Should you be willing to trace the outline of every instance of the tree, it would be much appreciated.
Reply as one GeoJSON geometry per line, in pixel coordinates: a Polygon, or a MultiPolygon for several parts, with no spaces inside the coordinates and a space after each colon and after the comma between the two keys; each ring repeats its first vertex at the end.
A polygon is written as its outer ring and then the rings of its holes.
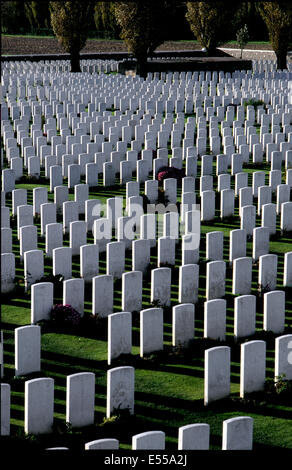
{"type": "Polygon", "coordinates": [[[22,32],[29,27],[29,22],[25,14],[25,8],[23,2],[15,1],[1,1],[1,29],[2,33],[13,34],[17,34],[22,32]]]}
{"type": "Polygon", "coordinates": [[[239,29],[236,35],[236,39],[240,47],[241,51],[240,59],[241,57],[242,59],[242,53],[244,46],[248,43],[249,39],[249,34],[248,29],[246,24],[241,28],[239,29]]]}
{"type": "Polygon", "coordinates": [[[137,0],[134,2],[115,2],[115,13],[117,21],[121,28],[121,37],[125,42],[129,51],[137,58],[137,73],[144,77],[147,70],[147,57],[164,41],[165,33],[164,29],[165,19],[165,12],[166,2],[163,0],[150,1],[152,0],[137,0]]]}
{"type": "Polygon", "coordinates": [[[50,28],[50,15],[49,6],[48,2],[41,2],[33,0],[31,1],[25,1],[24,3],[25,13],[28,20],[30,24],[32,30],[36,28],[46,28],[46,29],[50,28]]]}
{"type": "Polygon", "coordinates": [[[217,47],[230,39],[233,31],[232,22],[233,17],[240,4],[239,0],[229,1],[206,0],[201,2],[187,2],[187,12],[186,17],[195,36],[202,46],[206,48],[208,56],[214,54],[217,47]]]}
{"type": "Polygon", "coordinates": [[[95,6],[94,13],[94,20],[96,28],[99,31],[110,33],[113,37],[118,38],[119,36],[120,30],[117,24],[115,13],[115,7],[114,2],[104,1],[98,1],[95,6]]]}
{"type": "Polygon", "coordinates": [[[263,19],[267,27],[271,44],[277,58],[277,67],[280,69],[286,69],[286,58],[290,41],[292,36],[292,7],[290,1],[279,1],[277,2],[259,2],[258,8],[263,19]]]}
{"type": "Polygon", "coordinates": [[[94,11],[94,6],[95,2],[90,0],[83,1],[77,0],[73,0],[69,1],[50,1],[51,22],[54,32],[64,50],[70,54],[71,66],[71,72],[80,72],[80,51],[85,45],[89,28],[89,24],[93,17],[94,11]]]}

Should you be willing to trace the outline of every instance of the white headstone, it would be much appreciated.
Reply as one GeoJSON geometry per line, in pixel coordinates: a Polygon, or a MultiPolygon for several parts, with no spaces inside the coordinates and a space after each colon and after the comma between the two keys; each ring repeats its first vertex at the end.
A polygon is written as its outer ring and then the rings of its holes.
{"type": "Polygon", "coordinates": [[[146,432],[132,436],[132,450],[165,450],[165,433],[161,431],[149,431],[151,432],[146,432]]]}
{"type": "Polygon", "coordinates": [[[113,359],[118,357],[122,354],[131,354],[132,346],[132,314],[129,312],[121,312],[117,313],[111,314],[108,317],[108,364],[110,365],[113,359]]]}
{"type": "Polygon", "coordinates": [[[292,380],[292,334],[287,334],[289,335],[285,335],[275,338],[275,379],[277,382],[281,376],[283,380],[292,380]]]}
{"type": "Polygon", "coordinates": [[[35,372],[39,372],[41,369],[41,356],[40,358],[41,350],[41,330],[39,326],[32,325],[30,326],[26,326],[20,327],[15,329],[15,376],[21,376],[29,374],[35,372]]]}
{"type": "Polygon", "coordinates": [[[26,434],[44,434],[51,433],[52,431],[54,415],[54,380],[50,378],[39,378],[31,380],[25,382],[25,395],[24,428],[26,434]]]}
{"type": "Polygon", "coordinates": [[[10,434],[10,415],[11,393],[11,389],[10,385],[5,383],[1,383],[1,422],[0,435],[3,436],[9,436],[10,434]]]}
{"type": "Polygon", "coordinates": [[[130,414],[134,414],[134,382],[135,368],[128,366],[112,368],[107,371],[107,407],[106,414],[107,418],[108,418],[117,411],[125,409],[129,410],[130,414]]]}
{"type": "Polygon", "coordinates": [[[63,305],[71,305],[73,309],[75,309],[82,317],[84,313],[84,279],[69,279],[64,281],[63,282],[63,305]]]}
{"type": "Polygon", "coordinates": [[[276,291],[268,292],[264,294],[264,330],[267,331],[271,331],[276,334],[279,334],[283,332],[285,327],[285,291],[281,291],[276,291]]]}
{"type": "Polygon", "coordinates": [[[113,312],[113,277],[110,275],[102,275],[92,278],[92,311],[93,315],[99,315],[102,317],[106,317],[113,312]]]}
{"type": "Polygon", "coordinates": [[[226,265],[224,261],[213,261],[208,263],[207,263],[206,286],[206,296],[207,300],[217,299],[225,296],[225,291],[226,269],[226,265]]]}
{"type": "Polygon", "coordinates": [[[226,330],[226,300],[222,299],[215,299],[204,302],[204,337],[216,340],[223,341],[225,340],[226,330]]]}
{"type": "Polygon", "coordinates": [[[95,373],[84,372],[82,373],[78,373],[67,376],[66,389],[66,422],[71,424],[73,428],[77,427],[78,428],[94,424],[95,387],[95,373]]]}
{"type": "Polygon", "coordinates": [[[234,299],[234,335],[236,339],[238,338],[251,336],[255,333],[256,325],[256,297],[253,295],[242,295],[234,299]]]}
{"type": "Polygon", "coordinates": [[[207,405],[213,401],[228,397],[230,393],[230,348],[226,346],[221,346],[205,350],[205,358],[204,381],[204,404],[207,405]]]}
{"type": "Polygon", "coordinates": [[[49,320],[51,311],[53,307],[53,293],[54,295],[53,288],[53,283],[49,282],[40,282],[42,283],[33,284],[31,287],[31,323],[33,324],[39,321],[44,320],[49,320]]]}
{"type": "Polygon", "coordinates": [[[261,341],[257,340],[241,344],[240,374],[240,395],[243,399],[247,393],[250,393],[263,390],[265,385],[266,369],[266,345],[265,341],[261,341]]]}
{"type": "Polygon", "coordinates": [[[178,450],[209,450],[210,432],[210,428],[209,424],[197,423],[199,424],[190,424],[179,428],[178,439],[178,450]]]}
{"type": "Polygon", "coordinates": [[[170,306],[171,282],[171,269],[167,267],[164,268],[159,268],[151,270],[151,302],[157,302],[161,306],[170,306]]]}
{"type": "Polygon", "coordinates": [[[232,418],[223,421],[222,450],[252,450],[253,446],[253,418],[249,417],[238,417],[232,418]]]}
{"type": "Polygon", "coordinates": [[[146,354],[163,349],[163,310],[160,308],[149,308],[140,312],[140,356],[142,357],[146,354]]]}

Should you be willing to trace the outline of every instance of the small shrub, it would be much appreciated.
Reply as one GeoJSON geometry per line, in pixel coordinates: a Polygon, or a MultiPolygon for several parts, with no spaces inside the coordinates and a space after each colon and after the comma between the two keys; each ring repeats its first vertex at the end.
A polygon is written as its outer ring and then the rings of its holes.
{"type": "Polygon", "coordinates": [[[249,100],[244,102],[244,107],[246,108],[248,106],[252,106],[256,107],[261,106],[265,106],[265,103],[262,101],[261,100],[249,99],[249,100]]]}
{"type": "Polygon", "coordinates": [[[246,24],[243,27],[238,30],[236,35],[236,39],[239,45],[241,50],[241,54],[240,58],[242,58],[242,53],[243,49],[248,42],[249,41],[249,37],[248,28],[246,24]]]}
{"type": "Polygon", "coordinates": [[[81,316],[72,306],[68,304],[64,305],[60,304],[55,304],[51,312],[51,319],[52,323],[58,328],[75,328],[79,326],[81,318],[81,316]]]}

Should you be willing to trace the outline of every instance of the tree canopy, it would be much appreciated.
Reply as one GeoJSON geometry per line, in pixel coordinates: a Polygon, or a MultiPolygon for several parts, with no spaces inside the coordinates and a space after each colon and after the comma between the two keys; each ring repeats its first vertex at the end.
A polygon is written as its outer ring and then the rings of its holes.
{"type": "Polygon", "coordinates": [[[55,35],[65,51],[69,53],[71,57],[71,72],[80,72],[79,57],[80,51],[85,45],[87,39],[89,22],[91,21],[94,13],[94,7],[95,1],[88,0],[84,1],[76,0],[72,0],[68,1],[50,1],[51,22],[55,35]]]}
{"type": "Polygon", "coordinates": [[[240,2],[238,0],[230,1],[207,0],[200,2],[187,2],[187,12],[186,17],[195,36],[202,46],[206,48],[208,55],[212,54],[218,46],[230,39],[233,33],[232,22],[234,15],[239,6],[240,2]]]}
{"type": "Polygon", "coordinates": [[[258,2],[258,8],[263,19],[267,27],[270,41],[277,58],[277,67],[281,69],[286,68],[286,58],[288,49],[292,36],[292,6],[290,1],[280,1],[276,2],[258,2]]]}
{"type": "Polygon", "coordinates": [[[150,0],[138,0],[134,2],[115,2],[115,13],[117,22],[121,29],[121,37],[125,42],[129,51],[137,58],[138,66],[138,73],[144,75],[146,70],[147,56],[153,52],[164,40],[165,36],[164,21],[165,23],[165,9],[168,3],[163,0],[156,0],[155,2],[150,0]]]}

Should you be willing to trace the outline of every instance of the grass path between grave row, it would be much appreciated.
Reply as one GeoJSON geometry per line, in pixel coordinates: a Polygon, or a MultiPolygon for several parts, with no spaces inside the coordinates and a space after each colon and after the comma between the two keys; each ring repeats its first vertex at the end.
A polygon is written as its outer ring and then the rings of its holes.
{"type": "MultiPolygon", "coordinates": [[[[23,265],[20,261],[15,221],[12,219],[13,239],[13,251],[16,257],[16,280],[19,286],[18,290],[5,299],[2,305],[2,328],[4,332],[4,348],[5,380],[12,384],[12,417],[11,438],[1,438],[8,443],[14,442],[19,446],[46,447],[58,445],[83,450],[85,442],[99,438],[119,438],[121,448],[131,448],[131,435],[145,431],[160,430],[166,432],[166,445],[169,450],[177,448],[178,428],[183,425],[201,422],[211,424],[211,449],[221,449],[222,421],[231,417],[246,415],[254,417],[254,449],[292,447],[291,424],[292,414],[291,403],[263,403],[255,405],[252,401],[245,403],[239,401],[240,346],[234,343],[233,336],[234,315],[233,310],[234,297],[231,292],[232,282],[232,271],[227,263],[226,288],[227,312],[227,331],[226,344],[231,347],[231,398],[214,404],[206,408],[203,403],[204,373],[204,350],[223,343],[203,339],[203,303],[205,299],[205,233],[221,229],[224,233],[224,260],[228,262],[229,250],[229,231],[241,227],[238,215],[238,202],[236,198],[235,215],[231,220],[221,220],[217,208],[215,221],[201,224],[201,232],[199,300],[195,310],[195,340],[190,350],[173,352],[171,345],[172,338],[171,309],[164,309],[164,352],[143,359],[139,358],[139,314],[133,314],[133,344],[132,355],[115,360],[111,366],[107,366],[107,335],[104,327],[95,336],[89,332],[81,336],[44,331],[42,335],[42,373],[22,378],[14,379],[14,328],[30,323],[30,295],[23,292],[23,265]],[[38,376],[47,376],[55,379],[55,432],[50,436],[25,437],[23,431],[24,409],[24,380],[38,376]],[[85,371],[95,372],[96,378],[96,425],[80,430],[70,430],[65,426],[66,375],[85,371]],[[135,416],[104,421],[106,409],[106,370],[119,365],[133,365],[135,369],[135,416]]],[[[292,250],[291,236],[280,234],[279,217],[277,217],[277,235],[270,241],[270,253],[278,254],[278,271],[277,288],[282,290],[284,253],[292,250]]],[[[257,297],[256,338],[267,340],[267,377],[274,377],[274,335],[263,332],[262,298],[257,297]]],[[[108,197],[125,196],[125,186],[116,186],[112,188],[104,188],[100,177],[99,186],[90,189],[90,198],[96,198],[104,203],[108,197]]],[[[171,294],[172,306],[178,304],[178,268],[181,263],[181,248],[176,250],[176,264],[172,272],[172,285],[171,294]]],[[[292,332],[292,293],[286,290],[286,332],[292,332]]],[[[15,187],[28,189],[28,204],[32,204],[32,188],[44,185],[49,188],[48,181],[33,183],[28,179],[15,187]]],[[[150,278],[148,274],[143,280],[143,308],[150,307],[150,278]]],[[[114,312],[121,311],[121,281],[115,281],[114,302],[114,312]]],[[[253,265],[252,294],[258,294],[258,265],[253,265]]],[[[91,287],[85,291],[85,314],[91,314],[91,287]]],[[[78,256],[73,258],[73,277],[80,277],[78,256]]],[[[248,171],[250,185],[252,172],[260,169],[268,172],[267,164],[256,168],[246,167],[243,171],[248,171]]],[[[106,271],[105,254],[100,254],[99,273],[103,275],[106,271]]],[[[38,230],[38,249],[44,249],[44,240],[40,235],[40,222],[35,220],[38,230]]],[[[45,276],[52,274],[52,261],[45,257],[45,276]]],[[[151,249],[151,269],[157,267],[157,250],[151,249]]],[[[131,271],[131,254],[126,251],[126,271],[131,271]]],[[[250,240],[247,244],[247,256],[251,256],[252,246],[250,240]]],[[[55,302],[63,302],[60,293],[55,296],[55,302]]],[[[69,240],[67,235],[64,239],[64,245],[69,246],[69,240]]],[[[11,198],[7,198],[6,204],[11,208],[11,198]]],[[[199,192],[196,184],[197,203],[199,203],[199,192]]],[[[88,243],[93,243],[93,237],[88,235],[88,243]]],[[[53,194],[49,193],[49,202],[53,202],[53,194]]],[[[182,190],[178,189],[178,199],[179,203],[182,190]]],[[[257,227],[261,221],[257,216],[257,227]]],[[[70,200],[75,196],[70,192],[70,200]]],[[[201,170],[198,163],[198,175],[201,170]]]]}

